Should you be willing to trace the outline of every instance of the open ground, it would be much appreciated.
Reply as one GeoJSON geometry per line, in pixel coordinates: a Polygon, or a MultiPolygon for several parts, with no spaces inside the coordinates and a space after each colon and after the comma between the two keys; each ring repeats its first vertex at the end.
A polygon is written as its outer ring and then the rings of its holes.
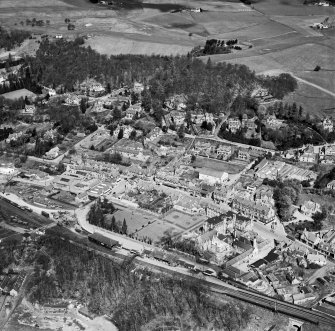
{"type": "Polygon", "coordinates": [[[204,215],[190,215],[174,209],[170,210],[165,216],[159,216],[143,210],[139,211],[138,209],[125,208],[117,205],[117,211],[112,214],[107,216],[107,220],[111,221],[112,216],[114,216],[117,224],[121,226],[124,220],[126,221],[128,234],[132,234],[138,238],[151,238],[154,242],[160,240],[166,232],[170,232],[174,235],[180,234],[189,230],[205,220],[207,217],[204,215]]]}
{"type": "MultiPolygon", "coordinates": [[[[327,17],[335,17],[335,7],[307,6],[303,5],[303,0],[271,0],[253,1],[251,6],[244,5],[239,0],[219,1],[183,0],[179,1],[165,0],[144,0],[141,5],[118,9],[109,9],[105,6],[93,4],[88,0],[2,0],[0,4],[0,17],[1,25],[13,28],[23,27],[36,33],[48,34],[54,36],[60,33],[65,37],[71,38],[82,35],[89,36],[85,43],[102,54],[160,54],[167,55],[186,54],[195,46],[203,44],[208,38],[235,39],[252,46],[252,48],[230,54],[210,56],[213,62],[227,62],[247,65],[257,73],[262,74],[285,72],[291,72],[296,76],[331,92],[326,94],[311,85],[301,84],[296,92],[297,100],[307,110],[317,114],[335,104],[335,97],[330,95],[334,92],[334,79],[335,65],[334,48],[335,28],[323,31],[310,28],[313,23],[320,22],[327,17]],[[42,27],[25,26],[25,19],[50,20],[50,25],[42,27]],[[64,19],[69,18],[75,25],[75,31],[68,31],[64,19]],[[186,8],[199,8],[200,6],[204,11],[200,13],[179,10],[186,8]],[[312,103],[302,97],[306,92],[314,98],[312,103]],[[318,65],[322,68],[319,72],[312,71],[318,65]]],[[[31,40],[29,45],[25,44],[23,53],[36,50],[36,40],[31,40]]],[[[289,101],[296,95],[288,97],[289,101]]],[[[204,62],[209,59],[204,57],[204,62]]]]}

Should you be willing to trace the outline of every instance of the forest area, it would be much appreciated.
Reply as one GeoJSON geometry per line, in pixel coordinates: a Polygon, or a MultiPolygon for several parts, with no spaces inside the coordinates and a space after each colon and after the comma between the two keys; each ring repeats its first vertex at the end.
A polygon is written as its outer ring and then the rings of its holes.
{"type": "Polygon", "coordinates": [[[252,311],[250,307],[237,303],[217,303],[208,296],[206,289],[196,277],[194,281],[187,281],[162,274],[156,274],[152,271],[143,268],[140,274],[131,271],[136,266],[131,262],[126,260],[120,264],[112,261],[51,236],[46,236],[40,239],[39,245],[47,252],[51,259],[45,254],[39,254],[35,262],[34,275],[29,286],[30,290],[29,299],[33,302],[45,303],[54,298],[75,299],[87,305],[90,311],[100,315],[105,314],[111,317],[119,330],[155,330],[163,324],[172,328],[180,327],[181,323],[185,329],[192,329],[202,327],[224,330],[238,330],[247,325],[251,317],[252,311]]]}
{"type": "Polygon", "coordinates": [[[11,50],[17,46],[21,45],[24,40],[30,37],[30,33],[28,31],[20,30],[13,30],[9,31],[4,28],[0,26],[0,49],[2,48],[6,50],[6,51],[10,51],[11,50]]]}
{"type": "Polygon", "coordinates": [[[64,92],[75,90],[75,86],[89,77],[94,78],[105,86],[107,90],[124,86],[130,86],[136,81],[144,83],[150,89],[145,89],[142,98],[144,109],[153,108],[156,119],[160,119],[163,113],[164,103],[168,98],[176,94],[185,94],[190,111],[197,106],[206,111],[218,114],[225,111],[234,101],[237,96],[248,96],[255,87],[260,85],[270,89],[273,95],[282,97],[293,90],[295,80],[289,75],[278,77],[259,77],[246,66],[223,63],[213,65],[210,60],[206,63],[191,56],[158,56],[128,55],[108,56],[97,53],[89,47],[82,47],[84,43],[83,37],[72,41],[59,40],[55,42],[43,41],[35,57],[27,57],[25,61],[27,65],[22,73],[25,82],[29,81],[32,87],[40,85],[49,86],[55,88],[62,88],[64,92]]]}

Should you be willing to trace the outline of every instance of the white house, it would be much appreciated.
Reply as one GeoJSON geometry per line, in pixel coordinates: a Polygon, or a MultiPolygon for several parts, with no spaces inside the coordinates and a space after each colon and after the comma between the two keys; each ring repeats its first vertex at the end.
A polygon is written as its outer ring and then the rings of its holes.
{"type": "Polygon", "coordinates": [[[307,216],[311,216],[318,212],[322,211],[321,210],[320,204],[317,203],[312,201],[305,201],[304,204],[301,205],[300,209],[303,214],[307,216]]]}
{"type": "Polygon", "coordinates": [[[26,108],[22,109],[21,114],[24,115],[32,115],[30,116],[34,115],[36,109],[35,105],[25,105],[25,107],[26,108]]]}
{"type": "Polygon", "coordinates": [[[327,188],[330,189],[334,190],[335,188],[335,180],[333,180],[327,184],[327,188]]]}
{"type": "Polygon", "coordinates": [[[53,159],[59,156],[59,151],[60,151],[58,146],[57,146],[53,148],[52,149],[45,153],[45,157],[51,159],[53,159]]]}
{"type": "Polygon", "coordinates": [[[79,106],[80,102],[80,98],[78,96],[74,95],[68,95],[65,100],[65,104],[68,105],[75,105],[79,106]]]}
{"type": "Polygon", "coordinates": [[[333,130],[333,121],[329,118],[325,118],[324,120],[323,118],[322,125],[323,129],[327,131],[332,132],[333,130]]]}
{"type": "Polygon", "coordinates": [[[316,264],[322,266],[326,265],[327,261],[327,260],[324,255],[318,254],[308,254],[307,257],[307,261],[310,263],[316,264]]]}
{"type": "Polygon", "coordinates": [[[241,128],[241,121],[237,118],[230,118],[228,121],[228,128],[231,132],[235,132],[241,128]]]}
{"type": "Polygon", "coordinates": [[[149,134],[146,138],[145,141],[147,142],[151,142],[160,137],[165,133],[158,127],[155,127],[149,134]]]}
{"type": "Polygon", "coordinates": [[[141,93],[144,89],[144,85],[138,82],[135,82],[134,85],[133,89],[135,93],[141,93]]]}
{"type": "Polygon", "coordinates": [[[221,184],[228,179],[228,173],[221,171],[214,170],[212,169],[202,168],[198,170],[199,172],[199,179],[211,185],[220,184],[221,184]]]}

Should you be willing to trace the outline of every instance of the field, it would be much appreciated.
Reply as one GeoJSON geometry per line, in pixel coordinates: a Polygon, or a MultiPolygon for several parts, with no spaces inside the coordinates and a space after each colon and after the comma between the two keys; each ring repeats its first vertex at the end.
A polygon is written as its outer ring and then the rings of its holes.
{"type": "Polygon", "coordinates": [[[3,97],[9,99],[13,100],[16,99],[23,97],[24,98],[26,96],[30,97],[34,97],[35,95],[34,93],[26,89],[20,89],[15,91],[2,94],[3,97]]]}
{"type": "Polygon", "coordinates": [[[134,214],[132,211],[124,209],[119,209],[112,215],[108,215],[107,220],[111,220],[112,216],[114,216],[117,223],[118,223],[122,224],[123,220],[126,220],[127,225],[128,229],[128,233],[131,234],[142,228],[142,225],[147,226],[148,222],[152,222],[156,219],[153,219],[151,215],[149,216],[138,213],[134,214]]]}
{"type": "MultiPolygon", "coordinates": [[[[212,38],[227,39],[237,39],[253,46],[252,48],[231,54],[211,56],[213,62],[229,62],[233,64],[245,64],[257,73],[269,73],[292,72],[297,76],[334,93],[334,74],[335,66],[334,47],[335,29],[323,30],[314,30],[309,27],[314,23],[322,22],[326,17],[334,17],[335,7],[303,6],[303,0],[252,0],[252,6],[246,6],[238,0],[225,1],[183,0],[179,1],[167,0],[163,2],[159,0],[145,0],[141,5],[129,7],[125,1],[122,9],[109,9],[105,6],[92,4],[89,0],[2,0],[0,4],[0,17],[1,25],[18,28],[22,27],[36,33],[46,33],[53,36],[61,32],[65,38],[73,38],[79,35],[84,35],[88,37],[86,44],[101,53],[108,54],[159,54],[166,55],[186,54],[195,46],[204,44],[206,39],[212,38]],[[50,24],[44,27],[28,26],[23,22],[31,18],[49,20],[50,24]],[[76,27],[74,31],[68,31],[64,19],[69,18],[76,27]],[[179,10],[200,7],[205,10],[200,13],[179,10]],[[317,64],[325,70],[317,73],[312,72],[317,64]]],[[[332,97],[311,86],[303,86],[296,92],[299,103],[309,104],[300,97],[307,91],[312,96],[320,94],[319,98],[312,99],[314,112],[329,107],[332,97]],[[321,97],[326,94],[326,99],[321,97]]],[[[31,41],[29,51],[33,52],[38,44],[31,41]]],[[[16,54],[20,55],[20,48],[16,54]]],[[[21,49],[22,53],[28,52],[21,49]]],[[[204,57],[204,62],[209,59],[204,57]]]]}
{"type": "Polygon", "coordinates": [[[298,89],[293,93],[284,98],[284,102],[292,103],[295,102],[303,107],[305,111],[307,111],[311,114],[321,117],[325,115],[328,116],[334,114],[335,98],[330,95],[323,92],[308,85],[298,82],[298,89]]]}
{"type": "Polygon", "coordinates": [[[241,171],[242,171],[244,167],[243,166],[230,163],[213,159],[197,156],[195,162],[191,165],[197,168],[207,168],[220,171],[224,171],[228,173],[229,174],[236,174],[241,171]]]}
{"type": "Polygon", "coordinates": [[[208,218],[205,216],[190,215],[176,210],[172,210],[166,215],[164,219],[171,223],[175,224],[177,226],[183,228],[185,231],[208,218]]]}
{"type": "Polygon", "coordinates": [[[165,215],[163,219],[154,215],[138,209],[135,210],[127,209],[118,206],[119,209],[113,214],[107,216],[107,223],[110,224],[112,216],[114,216],[117,223],[122,224],[126,219],[128,234],[132,234],[140,238],[150,237],[154,241],[158,241],[164,234],[164,233],[169,231],[176,235],[195,226],[205,220],[208,217],[204,216],[190,215],[173,209],[165,215]]]}
{"type": "Polygon", "coordinates": [[[150,225],[144,228],[137,232],[137,235],[139,238],[144,237],[148,237],[152,239],[154,243],[155,242],[159,241],[164,235],[165,233],[169,232],[173,235],[175,235],[181,232],[182,232],[182,230],[174,226],[170,223],[166,221],[162,220],[157,220],[157,221],[150,225]]]}

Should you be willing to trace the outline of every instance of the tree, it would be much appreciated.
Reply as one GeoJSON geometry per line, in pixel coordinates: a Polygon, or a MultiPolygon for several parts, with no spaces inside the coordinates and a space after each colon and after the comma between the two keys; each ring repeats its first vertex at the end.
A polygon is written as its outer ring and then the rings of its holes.
{"type": "Polygon", "coordinates": [[[136,139],[137,132],[135,131],[137,130],[133,130],[130,134],[129,139],[134,140],[136,139]]]}
{"type": "Polygon", "coordinates": [[[123,128],[120,128],[118,135],[118,138],[119,140],[123,138],[124,134],[123,128]]]}
{"type": "Polygon", "coordinates": [[[110,229],[110,230],[115,232],[117,231],[116,226],[116,220],[114,215],[113,215],[111,220],[110,229]]]}
{"type": "Polygon", "coordinates": [[[138,94],[133,91],[132,93],[131,91],[131,102],[132,104],[136,104],[139,100],[138,94]]]}
{"type": "Polygon", "coordinates": [[[113,113],[113,119],[118,120],[120,120],[122,117],[122,113],[120,109],[118,108],[114,108],[113,113]]]}
{"type": "Polygon", "coordinates": [[[191,125],[192,119],[191,112],[189,111],[187,111],[185,115],[185,121],[189,127],[190,123],[191,125]]]}
{"type": "Polygon", "coordinates": [[[201,127],[201,128],[206,130],[207,128],[207,121],[206,120],[202,122],[201,127]]]}
{"type": "Polygon", "coordinates": [[[122,234],[127,234],[127,226],[125,218],[122,225],[122,234]]]}
{"type": "Polygon", "coordinates": [[[85,98],[81,98],[80,103],[80,109],[83,114],[85,114],[85,113],[87,109],[87,99],[85,98]]]}
{"type": "Polygon", "coordinates": [[[180,139],[183,139],[185,136],[185,128],[183,124],[178,128],[178,129],[177,133],[180,139]]]}

